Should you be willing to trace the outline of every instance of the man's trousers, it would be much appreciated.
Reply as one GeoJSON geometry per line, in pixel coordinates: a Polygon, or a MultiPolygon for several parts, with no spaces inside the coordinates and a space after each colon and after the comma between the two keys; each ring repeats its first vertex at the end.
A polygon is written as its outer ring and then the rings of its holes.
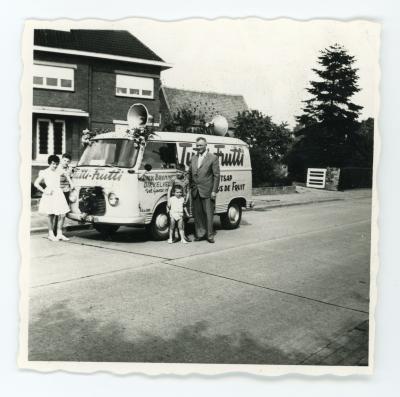
{"type": "Polygon", "coordinates": [[[195,234],[197,238],[212,238],[214,235],[213,220],[214,216],[215,204],[215,200],[211,200],[211,198],[201,198],[198,192],[196,192],[196,196],[192,196],[192,207],[194,219],[195,227],[195,234]]]}

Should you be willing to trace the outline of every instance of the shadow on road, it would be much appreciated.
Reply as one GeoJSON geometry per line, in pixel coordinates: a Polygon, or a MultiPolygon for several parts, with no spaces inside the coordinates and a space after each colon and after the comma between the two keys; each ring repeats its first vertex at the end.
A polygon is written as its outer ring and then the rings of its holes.
{"type": "Polygon", "coordinates": [[[286,354],[278,349],[258,342],[248,333],[244,332],[228,335],[210,335],[208,322],[204,321],[199,321],[189,326],[182,327],[173,337],[165,338],[148,333],[138,333],[133,340],[128,340],[124,326],[116,322],[101,323],[96,319],[90,317],[90,313],[84,318],[76,315],[64,301],[53,305],[39,313],[29,327],[29,361],[67,361],[110,362],[153,362],[176,363],[209,363],[264,364],[294,364],[301,361],[301,356],[293,354],[286,354]]]}
{"type": "MultiPolygon", "coordinates": [[[[144,228],[137,227],[133,228],[129,227],[125,227],[112,234],[108,235],[104,235],[100,233],[93,229],[87,230],[83,232],[84,237],[89,240],[98,241],[111,241],[117,243],[130,243],[151,241],[151,238],[144,228]]],[[[186,226],[186,235],[193,238],[195,231],[194,224],[191,220],[186,226]]],[[[216,233],[222,229],[220,221],[216,220],[214,223],[214,228],[216,233]]],[[[243,227],[251,225],[249,222],[242,218],[240,226],[243,227]]],[[[176,238],[178,238],[178,233],[176,230],[176,238]]],[[[228,231],[231,233],[233,231],[228,231]]]]}

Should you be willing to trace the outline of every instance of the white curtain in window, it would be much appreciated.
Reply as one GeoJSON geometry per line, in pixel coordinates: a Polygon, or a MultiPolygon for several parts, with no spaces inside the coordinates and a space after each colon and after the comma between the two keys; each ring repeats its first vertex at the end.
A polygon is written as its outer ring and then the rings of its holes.
{"type": "Polygon", "coordinates": [[[154,87],[154,80],[151,78],[127,75],[123,75],[117,74],[116,77],[116,84],[117,94],[123,94],[127,96],[136,96],[153,97],[154,87]],[[125,88],[124,92],[117,90],[122,88],[125,88]]]}
{"type": "Polygon", "coordinates": [[[34,73],[33,71],[34,76],[43,77],[44,77],[73,80],[74,74],[74,69],[72,68],[50,66],[46,65],[42,65],[34,64],[34,73]]]}

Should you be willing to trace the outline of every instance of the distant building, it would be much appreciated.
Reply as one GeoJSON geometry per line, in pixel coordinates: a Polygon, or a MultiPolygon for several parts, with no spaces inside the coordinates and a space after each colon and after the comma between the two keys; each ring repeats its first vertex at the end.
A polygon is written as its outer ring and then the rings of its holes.
{"type": "Polygon", "coordinates": [[[217,114],[224,116],[228,120],[229,131],[234,131],[234,120],[238,113],[249,110],[247,105],[242,95],[234,95],[211,92],[205,92],[179,89],[163,86],[161,88],[160,102],[162,119],[162,125],[169,121],[178,110],[189,106],[191,108],[197,107],[197,111],[204,114],[206,121],[210,121],[217,114]]]}
{"type": "Polygon", "coordinates": [[[80,139],[82,130],[107,129],[114,130],[127,129],[126,115],[131,104],[139,102],[145,105],[156,127],[160,122],[160,75],[162,71],[171,67],[150,49],[127,31],[109,30],[74,30],[66,31],[37,29],[34,33],[33,74],[32,147],[32,182],[41,168],[47,167],[47,159],[50,154],[60,155],[65,152],[70,152],[74,161],[78,160],[82,150],[80,139]]]}

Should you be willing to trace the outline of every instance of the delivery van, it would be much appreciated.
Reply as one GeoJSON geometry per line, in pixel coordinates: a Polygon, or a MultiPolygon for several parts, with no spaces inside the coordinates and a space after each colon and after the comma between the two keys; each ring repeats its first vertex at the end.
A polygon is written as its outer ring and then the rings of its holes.
{"type": "Polygon", "coordinates": [[[83,153],[73,173],[73,181],[75,188],[70,194],[71,212],[66,216],[73,220],[84,223],[91,223],[96,230],[102,233],[114,233],[121,226],[145,226],[156,241],[168,238],[169,221],[166,209],[168,187],[172,178],[176,177],[176,166],[183,163],[188,166],[195,151],[196,139],[201,136],[207,140],[207,150],[219,157],[221,171],[219,189],[216,200],[215,214],[219,215],[223,228],[232,229],[239,227],[242,215],[242,209],[252,207],[252,174],[248,145],[237,138],[176,132],[154,132],[145,144],[138,147],[127,134],[118,131],[96,135],[83,153]]]}

